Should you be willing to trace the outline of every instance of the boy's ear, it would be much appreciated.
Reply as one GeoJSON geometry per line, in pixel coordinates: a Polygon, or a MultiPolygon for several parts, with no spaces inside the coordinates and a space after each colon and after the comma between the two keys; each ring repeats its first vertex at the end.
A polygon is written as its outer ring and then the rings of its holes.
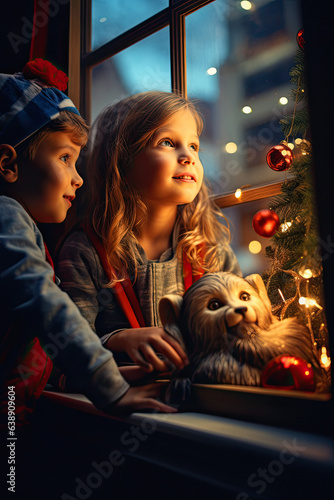
{"type": "Polygon", "coordinates": [[[0,144],[0,177],[8,183],[13,183],[17,181],[18,175],[17,154],[15,150],[11,145],[5,144],[0,144]]]}

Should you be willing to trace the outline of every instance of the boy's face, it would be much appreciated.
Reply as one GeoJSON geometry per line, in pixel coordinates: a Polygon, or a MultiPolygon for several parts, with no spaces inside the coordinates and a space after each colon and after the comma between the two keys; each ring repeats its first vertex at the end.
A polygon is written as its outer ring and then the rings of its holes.
{"type": "Polygon", "coordinates": [[[141,194],[148,206],[159,205],[179,205],[192,202],[198,193],[203,182],[203,167],[199,158],[199,141],[196,122],[190,110],[182,110],[160,128],[156,130],[150,142],[134,159],[132,167],[128,175],[128,180],[141,194]]]}
{"type": "Polygon", "coordinates": [[[83,181],[76,170],[75,164],[79,156],[81,148],[73,142],[70,134],[63,132],[55,132],[48,135],[38,147],[33,160],[25,159],[19,162],[18,169],[19,175],[15,184],[16,194],[19,200],[23,202],[35,221],[45,223],[58,223],[63,222],[74,198],[77,188],[82,187],[83,181]]]}

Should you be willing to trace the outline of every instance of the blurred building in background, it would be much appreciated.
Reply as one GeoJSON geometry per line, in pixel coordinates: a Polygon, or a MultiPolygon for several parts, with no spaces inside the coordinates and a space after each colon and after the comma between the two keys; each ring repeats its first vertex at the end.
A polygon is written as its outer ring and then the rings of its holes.
{"type": "MultiPolygon", "coordinates": [[[[212,190],[215,194],[233,192],[239,188],[284,180],[286,174],[272,171],[266,163],[266,155],[269,149],[284,139],[279,124],[280,119],[293,111],[294,103],[291,99],[290,71],[294,64],[294,57],[297,49],[296,34],[301,27],[298,3],[294,0],[216,0],[186,17],[186,52],[188,96],[196,100],[203,115],[205,126],[201,140],[201,158],[212,190]]],[[[171,91],[170,80],[169,29],[164,28],[93,68],[91,113],[93,120],[104,106],[133,93],[155,89],[171,91]]],[[[135,5],[127,0],[123,2],[92,0],[93,27],[92,32],[92,49],[98,47],[167,6],[167,0],[142,0],[135,5]]],[[[232,245],[239,259],[244,274],[261,271],[268,266],[264,254],[267,239],[258,236],[252,228],[252,218],[258,210],[268,206],[268,200],[227,208],[223,211],[231,223],[232,245]],[[259,242],[251,252],[249,245],[253,241],[259,242]]]]}

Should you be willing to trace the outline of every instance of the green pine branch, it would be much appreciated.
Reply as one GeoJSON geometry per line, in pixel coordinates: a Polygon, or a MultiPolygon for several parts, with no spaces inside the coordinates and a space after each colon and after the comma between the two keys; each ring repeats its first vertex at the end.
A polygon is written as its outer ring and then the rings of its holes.
{"type": "MultiPolygon", "coordinates": [[[[263,274],[263,278],[267,286],[268,294],[273,306],[274,311],[279,316],[284,310],[284,316],[298,316],[304,323],[309,325],[317,341],[321,343],[326,341],[325,317],[321,306],[310,309],[300,305],[298,299],[302,292],[315,299],[319,306],[322,301],[322,271],[318,249],[319,245],[312,176],[312,151],[311,144],[304,140],[299,148],[289,171],[293,176],[282,184],[280,194],[271,199],[269,208],[275,211],[280,218],[281,228],[271,237],[271,244],[266,247],[266,254],[270,267],[263,274]],[[301,273],[309,266],[316,276],[309,280],[301,278],[301,273]]],[[[294,112],[280,120],[282,131],[289,142],[297,138],[306,138],[309,130],[309,119],[307,103],[307,94],[304,76],[304,54],[302,50],[298,49],[295,60],[295,65],[290,72],[291,82],[294,86],[291,93],[295,103],[294,112]]]]}

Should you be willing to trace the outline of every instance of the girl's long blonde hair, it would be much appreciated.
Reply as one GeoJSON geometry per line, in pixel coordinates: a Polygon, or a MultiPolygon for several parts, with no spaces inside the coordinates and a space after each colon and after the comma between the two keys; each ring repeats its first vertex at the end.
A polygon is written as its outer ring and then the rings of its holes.
{"type": "MultiPolygon", "coordinates": [[[[135,235],[146,215],[147,208],[140,196],[127,181],[126,177],[134,158],[148,143],[156,130],[172,118],[176,113],[186,109],[190,110],[196,122],[199,136],[202,131],[203,125],[202,120],[193,102],[174,93],[151,91],[131,96],[105,108],[100,114],[93,125],[91,132],[89,154],[87,166],[86,183],[88,203],[86,218],[103,242],[109,261],[114,271],[110,285],[122,280],[129,274],[136,275],[139,256],[135,235]]],[[[207,272],[213,272],[219,269],[218,241],[229,241],[229,229],[216,218],[222,214],[210,198],[204,181],[198,194],[192,202],[184,206],[180,214],[180,235],[177,247],[178,256],[185,251],[194,270],[199,271],[201,267],[207,272]],[[200,247],[205,243],[205,255],[204,262],[199,259],[200,247]]]]}

